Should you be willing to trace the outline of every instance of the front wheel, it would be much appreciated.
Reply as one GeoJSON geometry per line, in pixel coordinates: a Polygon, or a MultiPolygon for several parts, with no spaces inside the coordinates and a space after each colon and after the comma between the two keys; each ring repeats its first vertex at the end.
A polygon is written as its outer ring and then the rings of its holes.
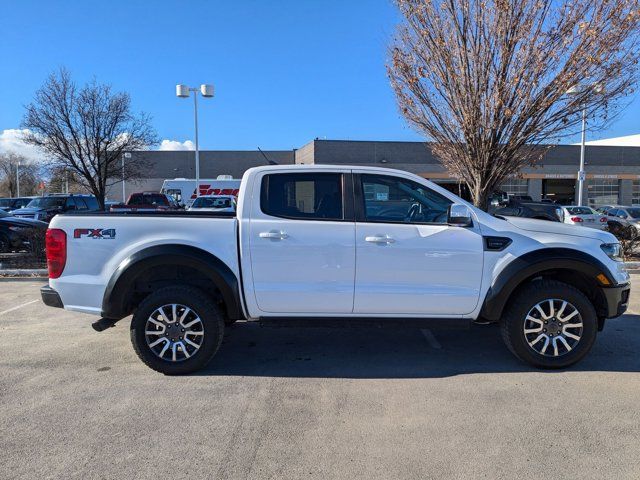
{"type": "Polygon", "coordinates": [[[131,325],[131,339],[134,349],[141,360],[149,367],[159,372],[169,375],[187,374],[198,370],[207,365],[217,351],[222,341],[224,328],[223,317],[215,303],[199,289],[186,286],[168,286],[160,289],[152,293],[141,302],[133,317],[131,325]]]}
{"type": "Polygon", "coordinates": [[[554,280],[542,280],[532,282],[519,291],[509,305],[501,323],[502,335],[505,343],[512,353],[525,362],[537,368],[557,369],[567,367],[581,360],[591,349],[595,340],[597,331],[597,315],[591,302],[582,292],[570,285],[554,280]]]}

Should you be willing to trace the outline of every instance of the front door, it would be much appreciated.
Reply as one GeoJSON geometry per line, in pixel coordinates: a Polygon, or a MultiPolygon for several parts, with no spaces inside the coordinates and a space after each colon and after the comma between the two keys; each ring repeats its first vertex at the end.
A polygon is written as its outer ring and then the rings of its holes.
{"type": "Polygon", "coordinates": [[[352,214],[348,213],[352,200],[350,177],[338,173],[306,172],[302,173],[280,173],[266,174],[262,179],[259,211],[253,211],[250,223],[250,250],[253,286],[256,302],[260,311],[268,313],[293,313],[318,315],[329,314],[348,314],[352,312],[353,306],[355,263],[355,225],[352,214]],[[345,183],[348,195],[345,203],[345,183]]]}
{"type": "Polygon", "coordinates": [[[455,314],[468,314],[474,310],[479,300],[483,262],[483,241],[478,226],[466,227],[450,226],[447,222],[447,210],[453,201],[425,185],[401,177],[363,174],[356,176],[356,276],[354,314],[409,314],[423,316],[433,316],[455,314]]]}

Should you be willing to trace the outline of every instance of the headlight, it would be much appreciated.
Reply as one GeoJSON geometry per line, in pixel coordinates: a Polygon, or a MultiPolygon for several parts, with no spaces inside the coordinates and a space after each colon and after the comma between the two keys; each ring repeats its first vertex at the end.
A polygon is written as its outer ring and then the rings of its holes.
{"type": "Polygon", "coordinates": [[[609,244],[601,244],[601,248],[606,255],[610,258],[616,261],[623,261],[622,255],[622,251],[621,247],[619,243],[611,243],[609,244]]]}

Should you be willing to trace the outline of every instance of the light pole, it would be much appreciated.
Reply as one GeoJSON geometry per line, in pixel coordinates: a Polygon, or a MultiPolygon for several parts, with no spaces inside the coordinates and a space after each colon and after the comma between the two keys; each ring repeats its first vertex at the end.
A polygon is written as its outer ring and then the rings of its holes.
{"type": "MultiPolygon", "coordinates": [[[[584,102],[582,104],[581,144],[580,155],[580,162],[578,174],[578,198],[577,205],[582,207],[583,201],[584,182],[586,177],[585,170],[585,160],[586,138],[586,106],[584,102]]],[[[566,93],[571,96],[574,95],[581,95],[586,91],[590,91],[600,94],[602,91],[602,86],[598,84],[593,84],[585,87],[575,86],[570,88],[566,93]]]]}
{"type": "Polygon", "coordinates": [[[127,152],[122,154],[122,203],[126,202],[125,177],[125,158],[130,160],[131,156],[131,153],[127,152]]]}
{"type": "Polygon", "coordinates": [[[198,124],[198,116],[197,101],[198,91],[204,98],[209,98],[214,96],[214,89],[213,85],[203,84],[198,88],[193,88],[179,83],[176,87],[176,96],[183,98],[188,98],[193,91],[194,105],[195,142],[195,165],[196,187],[196,197],[200,196],[199,195],[200,168],[199,160],[198,124]]]}
{"type": "Polygon", "coordinates": [[[17,197],[20,197],[20,179],[19,172],[20,166],[20,162],[19,160],[16,166],[16,181],[17,193],[17,197]]]}

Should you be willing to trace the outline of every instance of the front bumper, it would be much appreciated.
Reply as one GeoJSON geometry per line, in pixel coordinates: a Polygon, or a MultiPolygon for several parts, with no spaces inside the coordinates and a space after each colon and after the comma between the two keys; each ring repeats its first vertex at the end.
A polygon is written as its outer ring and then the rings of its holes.
{"type": "Polygon", "coordinates": [[[605,297],[607,307],[606,318],[614,318],[620,316],[627,310],[630,293],[630,283],[619,285],[612,287],[605,287],[601,289],[605,297]]]}
{"type": "Polygon", "coordinates": [[[42,300],[45,305],[52,307],[60,308],[64,308],[62,301],[57,291],[52,288],[48,286],[45,286],[40,289],[41,293],[42,300]]]}

